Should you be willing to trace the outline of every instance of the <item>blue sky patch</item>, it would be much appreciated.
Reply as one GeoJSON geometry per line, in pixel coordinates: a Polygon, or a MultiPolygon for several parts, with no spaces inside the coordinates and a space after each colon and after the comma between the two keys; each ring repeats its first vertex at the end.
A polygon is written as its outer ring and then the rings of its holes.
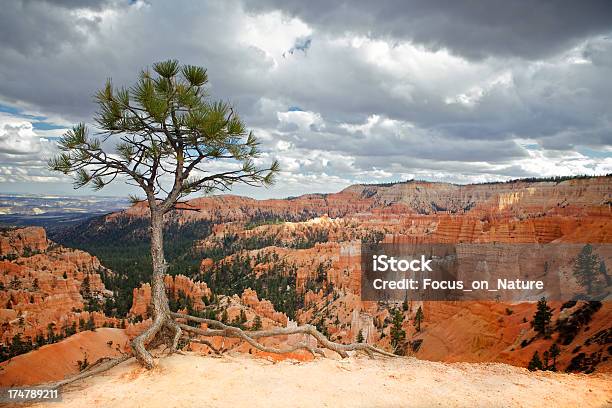
{"type": "Polygon", "coordinates": [[[13,116],[31,121],[34,129],[39,130],[48,130],[65,129],[67,126],[58,125],[51,122],[46,121],[47,117],[43,116],[32,115],[24,113],[21,109],[11,106],[3,104],[0,104],[0,112],[8,113],[13,116]]]}

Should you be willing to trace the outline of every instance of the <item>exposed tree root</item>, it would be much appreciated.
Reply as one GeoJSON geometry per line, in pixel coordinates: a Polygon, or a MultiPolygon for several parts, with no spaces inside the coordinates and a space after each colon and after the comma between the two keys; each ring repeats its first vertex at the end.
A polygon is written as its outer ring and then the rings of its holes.
{"type": "Polygon", "coordinates": [[[54,383],[48,384],[49,387],[54,388],[58,388],[67,385],[76,381],[90,377],[94,375],[99,374],[108,370],[123,362],[128,360],[134,357],[130,354],[126,354],[122,356],[114,359],[102,359],[92,365],[87,369],[79,373],[72,377],[54,383]]]}
{"type": "Polygon", "coordinates": [[[344,358],[348,357],[348,351],[356,351],[363,352],[373,358],[376,353],[388,357],[398,357],[393,354],[367,344],[361,343],[341,344],[330,341],[312,325],[305,325],[292,328],[276,328],[272,329],[246,332],[239,328],[227,325],[219,321],[170,312],[171,318],[167,319],[156,319],[149,328],[133,340],[132,345],[135,354],[126,354],[116,359],[101,359],[87,369],[68,379],[49,384],[53,388],[58,388],[109,370],[117,365],[134,357],[143,365],[149,369],[155,366],[153,356],[146,350],[145,345],[151,348],[163,344],[171,346],[171,353],[177,352],[179,344],[181,338],[187,338],[189,341],[206,345],[216,354],[222,354],[222,350],[217,349],[211,342],[205,339],[187,337],[184,332],[188,332],[207,337],[219,336],[229,338],[237,338],[245,341],[253,347],[261,351],[278,354],[284,354],[299,350],[306,350],[316,357],[317,355],[325,357],[324,348],[334,351],[344,358]],[[317,342],[317,347],[313,346],[308,342],[300,342],[289,347],[279,348],[263,345],[255,339],[291,335],[293,334],[305,334],[313,337],[317,342]],[[183,319],[206,324],[212,329],[200,329],[176,321],[173,319],[183,319]],[[142,347],[141,354],[134,349],[142,347]]]}
{"type": "Polygon", "coordinates": [[[348,351],[362,351],[372,357],[376,354],[380,354],[389,357],[396,357],[396,355],[364,343],[341,344],[330,341],[312,325],[305,325],[292,328],[277,328],[265,330],[246,332],[237,327],[229,326],[219,321],[181,314],[175,313],[171,313],[172,317],[206,324],[212,329],[205,329],[195,328],[188,325],[179,323],[179,325],[183,330],[207,337],[216,336],[239,338],[247,342],[254,347],[261,351],[280,354],[287,353],[301,349],[306,349],[314,355],[318,354],[324,356],[323,351],[317,347],[313,347],[307,342],[302,342],[286,348],[278,348],[265,346],[254,339],[297,334],[305,334],[314,337],[320,347],[326,348],[335,352],[344,358],[348,357],[348,351]]]}
{"type": "Polygon", "coordinates": [[[132,348],[134,355],[141,364],[148,369],[152,369],[155,365],[153,357],[145,347],[150,344],[160,332],[166,320],[163,315],[158,315],[158,317],[154,319],[151,325],[142,333],[132,340],[132,348]]]}
{"type": "Polygon", "coordinates": [[[193,343],[196,343],[203,344],[209,347],[214,353],[218,355],[222,354],[222,350],[216,348],[212,343],[207,340],[203,339],[199,339],[187,337],[183,337],[187,340],[193,343]]]}

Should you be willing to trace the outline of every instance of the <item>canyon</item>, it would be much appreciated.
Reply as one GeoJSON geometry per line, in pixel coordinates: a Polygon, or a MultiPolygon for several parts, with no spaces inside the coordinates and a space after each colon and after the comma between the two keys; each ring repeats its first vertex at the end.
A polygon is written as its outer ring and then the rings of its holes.
{"type": "Polygon", "coordinates": [[[2,324],[1,342],[5,345],[15,340],[15,336],[27,343],[40,342],[44,339],[56,340],[76,331],[76,327],[83,326],[87,323],[97,327],[119,325],[119,319],[104,315],[99,305],[114,294],[106,289],[102,281],[102,276],[113,272],[102,266],[97,258],[83,251],[65,248],[48,240],[44,229],[37,227],[28,227],[19,229],[0,232],[0,254],[4,259],[0,261],[0,306],[0,320],[2,324]],[[98,307],[90,308],[95,303],[98,307]]]}
{"type": "MultiPolygon", "coordinates": [[[[497,362],[526,367],[536,351],[541,355],[557,343],[561,350],[557,360],[558,371],[605,372],[611,371],[612,309],[605,291],[596,302],[575,301],[571,302],[549,301],[552,312],[550,338],[539,335],[531,325],[537,304],[520,298],[509,300],[458,300],[387,302],[361,300],[361,246],[374,243],[417,245],[449,244],[460,250],[474,251],[499,269],[509,269],[521,256],[538,260],[538,253],[522,251],[520,245],[575,245],[577,251],[586,243],[592,243],[603,260],[610,260],[612,237],[612,176],[540,181],[520,181],[463,186],[413,181],[383,185],[353,185],[335,194],[312,194],[284,199],[257,200],[230,195],[196,198],[184,204],[190,211],[176,210],[167,215],[168,234],[172,234],[171,263],[177,271],[165,281],[175,310],[214,317],[246,328],[284,326],[291,324],[313,324],[336,342],[353,342],[361,336],[369,343],[391,350],[392,310],[400,309],[403,317],[401,328],[407,333],[398,352],[422,359],[447,362],[497,362]],[[419,331],[415,329],[414,320],[418,309],[425,315],[419,331]],[[502,258],[500,250],[512,255],[502,258]]],[[[39,227],[5,231],[0,237],[0,248],[3,288],[0,299],[0,314],[3,325],[2,343],[7,344],[17,333],[34,341],[37,336],[46,336],[50,326],[56,335],[78,323],[92,321],[94,327],[115,327],[131,339],[149,324],[148,306],[151,290],[145,279],[128,288],[131,300],[123,317],[104,311],[87,311],[91,304],[108,302],[112,306],[122,288],[107,288],[103,282],[113,286],[129,273],[120,267],[111,268],[83,250],[108,258],[114,244],[125,246],[146,241],[147,207],[141,203],[53,234],[53,244],[39,227]],[[81,294],[86,276],[88,280],[87,299],[81,294]]],[[[545,266],[541,256],[537,268],[548,268],[560,283],[558,289],[571,294],[582,289],[571,271],[576,252],[559,251],[557,263],[545,266]]],[[[263,354],[235,341],[212,339],[215,347],[255,354],[263,354]]],[[[186,347],[206,354],[212,352],[205,345],[194,343],[186,347]]],[[[308,361],[310,355],[297,353],[290,357],[308,361]]]]}

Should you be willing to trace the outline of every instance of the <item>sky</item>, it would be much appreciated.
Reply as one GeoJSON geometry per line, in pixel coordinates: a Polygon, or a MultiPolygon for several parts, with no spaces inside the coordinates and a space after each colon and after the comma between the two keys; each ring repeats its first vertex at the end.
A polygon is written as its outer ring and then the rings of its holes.
{"type": "MultiPolygon", "coordinates": [[[[116,85],[132,85],[141,69],[168,58],[208,68],[210,96],[229,101],[262,143],[262,165],[277,157],[282,169],[273,188],[235,188],[233,192],[258,198],[291,196],[315,192],[336,192],[354,183],[376,183],[413,179],[465,183],[563,175],[612,173],[612,2],[606,1],[375,1],[225,0],[221,1],[85,0],[19,0],[4,2],[0,17],[0,192],[91,194],[91,189],[74,190],[68,177],[48,171],[45,161],[57,152],[56,139],[77,122],[92,123],[96,107],[92,96],[110,76],[116,85]]],[[[100,195],[124,195],[135,190],[120,182],[101,190],[100,195]]]]}

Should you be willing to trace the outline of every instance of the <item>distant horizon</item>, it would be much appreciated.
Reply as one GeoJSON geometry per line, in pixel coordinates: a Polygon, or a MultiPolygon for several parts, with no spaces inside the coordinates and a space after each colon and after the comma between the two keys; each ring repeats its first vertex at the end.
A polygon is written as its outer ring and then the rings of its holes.
{"type": "MultiPolygon", "coordinates": [[[[273,196],[260,198],[245,194],[241,194],[230,191],[226,192],[212,193],[208,195],[199,195],[191,196],[187,198],[189,200],[214,196],[236,196],[249,198],[257,200],[266,200],[275,199],[279,200],[288,199],[305,195],[324,195],[337,193],[342,191],[347,188],[354,186],[369,186],[386,187],[401,184],[405,184],[413,182],[418,183],[447,184],[457,186],[496,184],[506,184],[516,182],[535,182],[558,181],[573,179],[580,179],[604,177],[612,177],[612,172],[607,174],[593,175],[583,174],[567,176],[534,177],[516,178],[502,180],[467,183],[454,183],[442,181],[434,181],[422,179],[412,179],[399,181],[349,184],[335,191],[329,192],[306,192],[297,195],[279,196],[273,196]]],[[[47,196],[57,198],[70,198],[74,197],[87,198],[101,198],[129,200],[128,195],[117,195],[97,194],[77,193],[87,188],[73,189],[76,193],[72,194],[64,194],[40,192],[33,193],[12,191],[0,191],[0,197],[5,196],[23,196],[36,197],[47,196]]]]}

